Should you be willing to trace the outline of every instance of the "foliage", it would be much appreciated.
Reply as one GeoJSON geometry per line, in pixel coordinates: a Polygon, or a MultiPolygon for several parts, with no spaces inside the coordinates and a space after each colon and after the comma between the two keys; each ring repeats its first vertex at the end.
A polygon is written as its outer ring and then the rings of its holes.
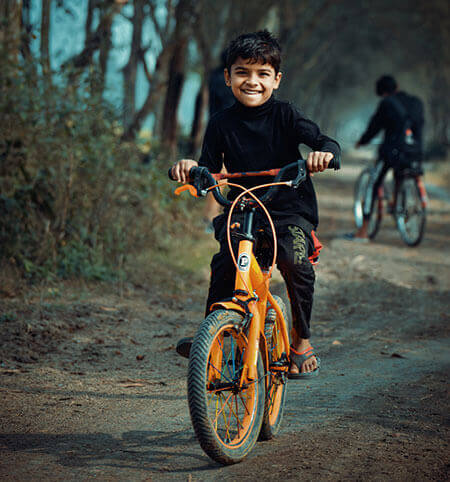
{"type": "Polygon", "coordinates": [[[38,66],[30,63],[25,66],[3,55],[0,82],[0,108],[3,114],[0,121],[0,265],[12,264],[28,279],[83,277],[89,279],[113,279],[123,276],[127,256],[147,244],[156,249],[173,228],[168,228],[174,202],[162,160],[154,160],[148,164],[142,164],[143,153],[134,145],[120,142],[120,130],[115,111],[92,91],[92,82],[83,81],[76,87],[67,82],[69,76],[64,74],[53,84],[44,76],[39,74],[38,66]]]}

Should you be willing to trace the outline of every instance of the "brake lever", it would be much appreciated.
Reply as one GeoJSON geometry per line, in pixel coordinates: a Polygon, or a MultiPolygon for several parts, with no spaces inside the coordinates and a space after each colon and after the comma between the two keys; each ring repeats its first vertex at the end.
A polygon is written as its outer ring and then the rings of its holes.
{"type": "Polygon", "coordinates": [[[174,194],[178,196],[183,192],[187,190],[193,197],[199,197],[197,189],[192,185],[190,184],[184,184],[186,185],[179,186],[179,187],[175,189],[174,194]]]}
{"type": "Polygon", "coordinates": [[[305,179],[307,175],[306,168],[306,161],[302,159],[301,158],[298,162],[298,170],[297,175],[295,179],[289,182],[289,184],[292,188],[296,189],[305,179]]]}
{"type": "Polygon", "coordinates": [[[206,167],[195,166],[197,167],[191,169],[190,176],[192,182],[191,183],[196,191],[197,197],[204,197],[208,194],[208,190],[203,188],[203,181],[207,176],[204,174],[210,173],[206,167]],[[192,180],[191,172],[193,171],[194,175],[192,180]]]}

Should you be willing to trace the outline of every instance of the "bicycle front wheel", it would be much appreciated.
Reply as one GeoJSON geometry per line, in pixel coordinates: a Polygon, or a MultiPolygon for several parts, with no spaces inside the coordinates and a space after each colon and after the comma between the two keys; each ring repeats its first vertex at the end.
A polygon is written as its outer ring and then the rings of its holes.
{"type": "MultiPolygon", "coordinates": [[[[367,190],[371,187],[369,182],[372,174],[372,168],[367,168],[362,171],[355,184],[353,209],[354,217],[356,226],[358,229],[362,227],[364,218],[363,211],[367,190]]],[[[379,192],[377,192],[373,201],[369,220],[368,233],[369,238],[372,239],[376,236],[381,222],[382,215],[379,196],[379,192]]]]}
{"type": "Polygon", "coordinates": [[[247,338],[241,328],[242,316],[234,311],[218,310],[210,314],[202,323],[195,337],[190,353],[188,376],[188,397],[191,419],[196,435],[203,450],[214,460],[225,465],[236,463],[242,460],[256,444],[264,415],[265,385],[264,372],[261,355],[258,356],[257,379],[240,386],[240,379],[243,367],[243,354],[247,347],[247,338]]]}
{"type": "Polygon", "coordinates": [[[417,246],[421,241],[424,234],[426,218],[426,209],[422,202],[420,190],[415,179],[411,177],[406,177],[400,183],[397,194],[395,212],[396,224],[402,239],[409,247],[417,246]]]}
{"type": "MultiPolygon", "coordinates": [[[[270,308],[267,312],[265,323],[265,333],[267,345],[269,372],[268,388],[266,398],[264,417],[259,439],[262,440],[269,440],[279,432],[283,415],[286,395],[287,383],[286,373],[282,369],[288,364],[287,355],[287,350],[279,328],[282,322],[278,317],[274,309],[270,308]]],[[[274,296],[282,312],[286,324],[288,323],[287,312],[284,302],[279,296],[274,296]]]]}

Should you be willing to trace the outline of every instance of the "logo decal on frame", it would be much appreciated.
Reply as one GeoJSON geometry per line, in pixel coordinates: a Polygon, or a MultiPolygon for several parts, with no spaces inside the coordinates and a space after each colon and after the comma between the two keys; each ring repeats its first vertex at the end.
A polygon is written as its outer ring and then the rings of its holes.
{"type": "Polygon", "coordinates": [[[239,270],[244,272],[249,270],[250,266],[250,259],[247,253],[241,253],[239,257],[237,262],[239,270]]]}

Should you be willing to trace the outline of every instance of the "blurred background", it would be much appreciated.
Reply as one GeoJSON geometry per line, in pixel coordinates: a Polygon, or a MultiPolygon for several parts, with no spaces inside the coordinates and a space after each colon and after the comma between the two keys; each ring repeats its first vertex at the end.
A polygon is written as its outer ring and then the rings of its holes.
{"type": "Polygon", "coordinates": [[[15,291],[21,282],[78,278],[102,280],[131,279],[143,263],[140,257],[145,250],[155,278],[161,260],[198,234],[198,226],[192,222],[193,201],[174,199],[166,176],[167,168],[177,157],[198,155],[209,112],[208,87],[213,70],[221,67],[221,54],[230,40],[240,33],[266,28],[277,34],[283,49],[283,78],[278,98],[294,102],[327,133],[349,150],[359,137],[378,102],[373,82],[382,74],[394,74],[401,88],[423,99],[426,111],[425,146],[427,159],[447,159],[449,127],[450,29],[449,1],[445,0],[244,0],[3,0],[0,5],[0,56],[2,65],[0,79],[0,267],[3,278],[0,289],[15,291]]]}

